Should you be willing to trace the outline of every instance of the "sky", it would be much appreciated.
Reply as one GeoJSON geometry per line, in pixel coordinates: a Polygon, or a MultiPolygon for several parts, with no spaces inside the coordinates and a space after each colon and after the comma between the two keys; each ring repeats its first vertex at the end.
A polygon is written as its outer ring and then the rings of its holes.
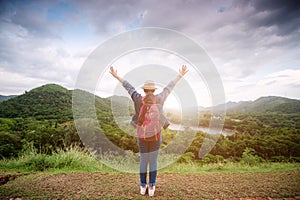
{"type": "MultiPolygon", "coordinates": [[[[146,27],[158,27],[173,30],[183,34],[190,38],[202,47],[215,65],[223,84],[226,101],[239,101],[254,100],[262,96],[279,96],[296,99],[300,99],[300,3],[296,0],[248,0],[214,0],[210,1],[188,0],[168,0],[164,1],[154,0],[112,0],[68,1],[55,0],[49,1],[1,0],[0,8],[0,95],[18,95],[44,84],[53,83],[59,84],[69,89],[73,89],[81,68],[91,53],[104,42],[124,32],[146,27]]],[[[134,59],[138,57],[153,58],[158,54],[155,63],[168,65],[164,61],[165,56],[170,60],[169,65],[174,64],[175,70],[185,63],[181,61],[176,62],[174,55],[164,55],[165,52],[141,52],[137,55],[128,55],[121,58],[114,63],[120,75],[125,76],[128,71],[133,69],[124,67],[134,63],[135,68],[139,68],[139,62],[134,59]]],[[[101,96],[110,96],[117,83],[107,71],[98,82],[102,84],[95,93],[101,96]]],[[[192,85],[195,92],[205,90],[205,85],[202,80],[194,76],[192,66],[187,66],[191,69],[184,78],[192,85]]],[[[210,106],[209,91],[204,91],[200,101],[201,106],[210,106]]],[[[170,97],[176,100],[176,93],[170,97]]]]}

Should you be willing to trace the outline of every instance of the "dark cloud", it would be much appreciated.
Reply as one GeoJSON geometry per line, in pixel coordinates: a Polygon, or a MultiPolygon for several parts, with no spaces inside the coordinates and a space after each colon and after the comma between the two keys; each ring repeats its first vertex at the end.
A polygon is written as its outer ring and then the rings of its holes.
{"type": "MultiPolygon", "coordinates": [[[[86,1],[78,0],[70,1],[58,0],[48,1],[32,0],[28,1],[24,0],[0,0],[0,68],[7,72],[16,73],[29,77],[48,79],[42,75],[58,71],[58,66],[64,63],[69,56],[60,51],[73,49],[68,43],[60,44],[67,41],[73,44],[83,43],[87,39],[80,34],[87,34],[87,38],[94,37],[102,41],[124,31],[142,27],[160,27],[172,29],[183,33],[205,48],[207,52],[217,63],[222,75],[229,79],[243,78],[260,73],[260,70],[267,71],[274,67],[279,69],[281,64],[293,59],[296,67],[299,63],[299,58],[300,22],[299,0],[235,0],[213,1],[185,0],[168,0],[164,1],[158,0],[92,0],[86,1]],[[79,32],[73,34],[73,29],[79,32]],[[81,32],[80,28],[87,30],[81,32]],[[289,57],[291,53],[295,58],[289,57]],[[73,26],[80,27],[76,30],[73,26]]],[[[53,73],[51,80],[57,80],[62,78],[53,73]]],[[[287,63],[285,67],[289,67],[287,63]]]]}
{"type": "Polygon", "coordinates": [[[1,12],[0,16],[1,20],[0,28],[3,29],[7,28],[11,24],[18,26],[24,30],[33,37],[37,38],[52,39],[62,39],[59,35],[56,30],[58,29],[62,29],[63,25],[56,22],[50,22],[47,18],[48,9],[56,3],[56,1],[21,1],[13,0],[11,1],[3,1],[1,6],[2,6],[1,12]]]}
{"type": "Polygon", "coordinates": [[[297,0],[256,0],[250,1],[236,1],[234,5],[242,6],[249,6],[254,9],[251,16],[249,16],[249,22],[254,28],[261,27],[268,27],[277,26],[276,34],[280,35],[299,34],[300,26],[300,2],[297,0]]]}

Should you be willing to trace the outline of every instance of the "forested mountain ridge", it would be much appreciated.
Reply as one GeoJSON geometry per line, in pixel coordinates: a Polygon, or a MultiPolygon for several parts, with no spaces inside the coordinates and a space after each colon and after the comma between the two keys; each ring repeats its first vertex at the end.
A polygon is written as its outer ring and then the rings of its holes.
{"type": "Polygon", "coordinates": [[[0,95],[0,102],[2,102],[15,97],[18,95],[7,95],[9,96],[0,95]]]}
{"type": "Polygon", "coordinates": [[[249,101],[238,103],[235,106],[231,105],[228,109],[229,113],[230,111],[241,112],[269,112],[290,113],[299,113],[300,111],[300,100],[285,98],[286,97],[268,96],[266,97],[261,97],[254,101],[249,101]]]}
{"type": "Polygon", "coordinates": [[[71,107],[72,103],[72,92],[59,85],[55,84],[49,84],[30,90],[30,91],[16,97],[0,103],[0,117],[5,118],[15,118],[19,117],[23,118],[27,118],[29,117],[37,119],[55,119],[59,118],[62,120],[68,120],[72,119],[72,112],[71,107]]]}
{"type": "MultiPolygon", "coordinates": [[[[39,120],[47,120],[54,119],[60,121],[69,121],[73,119],[72,106],[72,96],[73,90],[68,90],[60,85],[54,84],[48,84],[33,89],[23,94],[7,100],[0,103],[0,118],[33,118],[39,120]]],[[[123,113],[128,110],[128,106],[132,107],[132,103],[131,103],[129,98],[125,97],[117,96],[106,98],[101,98],[91,93],[81,90],[76,90],[76,95],[80,96],[83,102],[87,98],[95,98],[95,103],[96,111],[98,115],[103,115],[103,114],[111,116],[111,106],[115,112],[123,113]]]]}
{"type": "MultiPolygon", "coordinates": [[[[72,101],[72,95],[77,94],[79,98],[77,102],[85,104],[86,97],[94,99],[96,103],[86,108],[96,112],[100,126],[110,141],[122,149],[138,152],[138,148],[136,142],[136,138],[121,129],[113,118],[126,116],[125,122],[128,116],[134,113],[132,102],[129,97],[118,96],[114,96],[107,98],[101,98],[91,93],[81,90],[69,90],[59,85],[53,84],[49,84],[34,89],[16,97],[0,103],[0,152],[0,157],[5,157],[16,156],[28,143],[32,143],[36,148],[43,152],[53,152],[57,148],[64,148],[76,144],[82,144],[76,129],[73,118],[72,101]]],[[[221,137],[211,153],[214,155],[220,155],[226,158],[240,158],[247,147],[252,148],[256,154],[266,159],[273,159],[274,156],[283,156],[286,158],[299,157],[300,143],[300,123],[299,100],[290,99],[279,97],[263,97],[252,102],[231,103],[231,109],[236,109],[236,111],[231,113],[227,111],[224,127],[235,131],[233,136],[221,137]],[[238,107],[244,110],[239,112],[238,107]]],[[[199,150],[205,137],[206,133],[198,131],[191,146],[185,151],[192,153],[196,158],[199,150]]],[[[209,110],[204,112],[203,117],[199,117],[199,126],[203,126],[208,127],[211,118],[209,110]]],[[[165,146],[171,141],[176,132],[171,130],[166,130],[163,134],[163,145],[165,146]]],[[[98,135],[100,129],[97,127],[93,136],[89,138],[98,144],[99,139],[98,135]]],[[[175,113],[171,112],[167,117],[171,120],[171,116],[175,113]]],[[[126,124],[129,130],[130,125],[126,124]]]]}
{"type": "MultiPolygon", "coordinates": [[[[69,120],[73,119],[72,110],[72,90],[68,90],[60,85],[54,84],[48,84],[33,89],[21,95],[5,100],[7,101],[0,102],[0,117],[9,118],[21,117],[24,118],[30,117],[38,119],[55,119],[59,118],[63,120],[69,120]]],[[[228,114],[233,112],[236,113],[251,113],[272,112],[289,114],[290,113],[300,113],[300,100],[274,96],[268,96],[266,97],[261,97],[255,101],[229,102],[225,104],[228,114]]],[[[113,107],[113,111],[120,111],[120,113],[127,112],[129,107],[132,115],[133,109],[133,105],[131,101],[128,97],[118,96],[114,96],[106,98],[102,98],[95,96],[96,107],[98,114],[102,109],[106,112],[113,107]]],[[[224,105],[219,105],[213,108],[217,109],[224,108],[224,105]]],[[[212,108],[207,108],[204,110],[209,110],[212,108]]],[[[83,91],[81,92],[88,93],[83,91]]]]}

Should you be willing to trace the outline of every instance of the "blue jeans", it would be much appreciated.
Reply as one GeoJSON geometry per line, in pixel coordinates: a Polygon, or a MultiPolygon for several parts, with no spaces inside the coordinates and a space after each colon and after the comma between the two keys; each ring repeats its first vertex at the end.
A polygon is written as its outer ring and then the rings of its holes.
{"type": "Polygon", "coordinates": [[[149,186],[154,186],[156,185],[157,167],[157,162],[159,150],[162,141],[161,137],[156,141],[157,140],[151,141],[147,141],[139,139],[138,140],[138,145],[140,153],[140,185],[142,186],[146,186],[147,184],[146,178],[147,176],[147,168],[149,163],[149,186]]]}

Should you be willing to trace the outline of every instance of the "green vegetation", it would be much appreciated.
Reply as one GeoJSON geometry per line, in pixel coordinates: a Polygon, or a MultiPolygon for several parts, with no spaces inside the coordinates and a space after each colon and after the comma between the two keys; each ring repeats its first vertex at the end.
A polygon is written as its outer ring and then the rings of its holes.
{"type": "Polygon", "coordinates": [[[58,148],[63,148],[72,145],[76,144],[80,145],[81,143],[78,135],[75,128],[74,124],[71,122],[60,123],[55,120],[40,120],[17,118],[0,118],[0,133],[1,137],[0,144],[0,157],[12,157],[16,156],[23,150],[27,148],[27,143],[31,143],[41,152],[46,153],[50,153],[54,151],[58,148]]]}
{"type": "Polygon", "coordinates": [[[46,171],[88,171],[112,171],[103,165],[94,157],[88,152],[77,146],[69,147],[66,149],[58,149],[50,155],[38,152],[38,150],[30,143],[20,154],[17,158],[5,159],[0,160],[0,170],[3,172],[12,172],[19,171],[23,172],[46,171]]]}
{"type": "Polygon", "coordinates": [[[12,98],[16,97],[18,95],[12,95],[6,96],[0,95],[0,102],[5,101],[12,98]]]}
{"type": "MultiPolygon", "coordinates": [[[[260,163],[279,162],[300,162],[300,124],[299,101],[278,97],[265,97],[252,102],[245,102],[229,109],[226,116],[224,128],[234,130],[235,134],[219,137],[212,151],[204,159],[199,159],[198,154],[205,137],[210,141],[216,141],[216,136],[198,131],[191,144],[179,159],[177,163],[194,164],[213,164],[220,163],[224,166],[234,162],[249,166],[255,166],[260,163]]],[[[77,146],[82,149],[84,148],[78,135],[73,121],[72,106],[72,92],[58,85],[51,84],[34,89],[19,96],[0,103],[0,157],[7,159],[18,159],[24,160],[24,153],[30,145],[36,150],[36,162],[32,157],[32,162],[42,163],[40,170],[56,167],[48,156],[56,157],[58,152],[67,152],[72,147],[77,146]]],[[[103,99],[84,91],[76,90],[82,99],[78,103],[84,104],[84,96],[92,96],[95,100],[95,107],[100,127],[110,141],[122,149],[135,153],[139,152],[133,130],[124,126],[131,134],[125,133],[114,120],[113,116],[122,117],[125,112],[133,114],[132,104],[127,97],[114,97],[103,99]]],[[[100,128],[96,126],[94,132],[89,134],[88,140],[96,145],[88,148],[101,149],[100,128]]],[[[177,132],[166,129],[163,133],[163,141],[162,148],[166,147],[172,140],[177,132]]],[[[199,125],[208,126],[211,116],[209,111],[201,113],[199,125]]],[[[176,121],[176,114],[167,113],[168,118],[176,121]]],[[[178,145],[186,146],[186,137],[182,139],[178,145]]],[[[62,168],[59,163],[58,169],[62,168]]],[[[171,151],[176,152],[176,148],[171,151]]]]}
{"type": "Polygon", "coordinates": [[[252,102],[253,101],[247,102],[243,102],[234,107],[228,110],[242,113],[240,112],[253,113],[271,112],[284,113],[299,113],[300,111],[300,101],[298,100],[285,98],[283,97],[270,96],[266,97],[262,97],[252,102]]]}
{"type": "MultiPolygon", "coordinates": [[[[31,143],[16,158],[4,159],[0,160],[0,171],[5,173],[45,171],[62,172],[78,171],[85,172],[114,172],[114,170],[109,168],[104,165],[94,156],[82,148],[77,146],[70,147],[66,149],[58,149],[50,155],[39,152],[31,143]]],[[[192,173],[215,172],[264,172],[290,170],[300,170],[300,163],[282,162],[267,162],[252,153],[252,149],[246,148],[240,161],[238,162],[234,162],[229,159],[224,159],[222,156],[209,154],[205,156],[203,160],[194,161],[194,157],[192,153],[189,152],[183,155],[174,163],[159,171],[162,173],[192,173]]],[[[125,168],[138,161],[138,154],[134,154],[127,152],[131,155],[126,156],[126,161],[120,163],[125,168]]],[[[120,157],[120,159],[125,159],[124,157],[120,157]]]]}
{"type": "Polygon", "coordinates": [[[47,85],[43,86],[34,89],[29,92],[25,92],[25,94],[16,97],[0,103],[0,117],[7,118],[33,118],[37,120],[53,119],[57,119],[61,122],[71,120],[73,116],[72,117],[71,102],[71,96],[72,92],[58,85],[52,84],[47,85]]]}

